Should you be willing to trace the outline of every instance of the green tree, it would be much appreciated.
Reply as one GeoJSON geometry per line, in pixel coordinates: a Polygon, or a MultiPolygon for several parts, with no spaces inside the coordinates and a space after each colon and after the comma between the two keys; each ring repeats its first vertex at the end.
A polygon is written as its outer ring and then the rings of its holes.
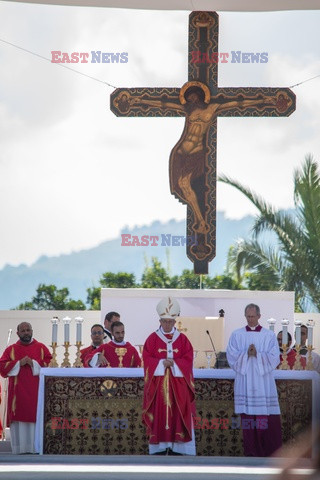
{"type": "Polygon", "coordinates": [[[177,277],[177,287],[174,288],[187,289],[199,289],[200,287],[200,276],[195,274],[194,273],[193,271],[188,269],[184,269],[181,275],[177,277]]]}
{"type": "Polygon", "coordinates": [[[87,302],[89,310],[100,310],[101,306],[101,288],[135,288],[139,286],[136,281],[135,275],[131,273],[122,272],[114,273],[110,272],[106,272],[102,274],[99,280],[99,287],[92,287],[87,289],[87,302]]]}
{"type": "Polygon", "coordinates": [[[214,289],[223,289],[236,290],[241,289],[241,286],[240,286],[238,281],[233,278],[230,274],[221,274],[223,275],[218,275],[212,278],[208,277],[205,280],[205,288],[214,289]]]}
{"type": "Polygon", "coordinates": [[[101,287],[91,287],[87,289],[87,298],[86,302],[89,310],[100,310],[101,306],[101,287]]]}
{"type": "Polygon", "coordinates": [[[80,300],[74,300],[69,297],[69,292],[68,288],[63,288],[59,290],[55,285],[50,285],[40,284],[36,291],[36,295],[32,299],[32,300],[21,304],[15,309],[20,310],[85,310],[86,308],[85,304],[80,300]]]}
{"type": "Polygon", "coordinates": [[[100,282],[101,287],[110,288],[136,288],[137,286],[135,275],[132,273],[121,272],[115,273],[110,272],[106,272],[101,275],[100,282]]]}
{"type": "Polygon", "coordinates": [[[160,261],[156,257],[152,257],[151,262],[152,260],[152,266],[146,266],[143,272],[141,279],[141,288],[173,288],[170,275],[168,274],[166,269],[162,266],[160,261]]]}
{"type": "Polygon", "coordinates": [[[256,273],[256,277],[249,277],[249,284],[264,279],[266,286],[276,290],[294,290],[296,295],[296,307],[302,311],[312,306],[320,312],[320,180],[318,166],[311,156],[307,156],[300,169],[294,171],[294,196],[295,210],[292,215],[275,209],[249,188],[226,176],[221,176],[219,180],[236,188],[244,194],[257,208],[259,212],[253,227],[253,239],[239,241],[234,249],[234,264],[239,277],[241,270],[256,273]],[[276,236],[278,243],[277,247],[267,246],[261,242],[261,234],[266,231],[273,232],[276,236]]]}

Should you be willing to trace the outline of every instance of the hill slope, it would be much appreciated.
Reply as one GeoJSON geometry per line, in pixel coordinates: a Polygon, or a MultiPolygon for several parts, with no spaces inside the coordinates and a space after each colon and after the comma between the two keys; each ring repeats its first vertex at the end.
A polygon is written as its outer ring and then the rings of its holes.
{"type": "MultiPolygon", "coordinates": [[[[146,258],[150,259],[154,256],[158,257],[163,266],[167,267],[168,247],[157,246],[135,247],[121,246],[121,236],[113,240],[106,241],[95,247],[66,255],[54,257],[41,256],[32,266],[20,265],[16,267],[7,265],[0,272],[0,310],[12,309],[24,301],[30,300],[39,284],[54,284],[58,287],[68,287],[72,298],[86,301],[86,289],[94,285],[98,285],[100,275],[107,271],[115,272],[124,271],[135,274],[137,279],[140,278],[146,263],[146,258]]],[[[217,212],[217,257],[210,263],[209,272],[211,276],[222,273],[224,269],[228,250],[237,238],[249,236],[254,216],[247,216],[239,220],[226,219],[223,212],[217,212]]],[[[127,233],[141,237],[143,235],[153,235],[161,237],[161,233],[181,236],[185,236],[185,221],[178,221],[172,220],[166,223],[155,221],[149,226],[134,227],[133,229],[123,229],[122,234],[127,233]]],[[[178,247],[170,246],[169,251],[169,264],[171,274],[180,274],[184,268],[192,269],[193,265],[186,256],[184,247],[178,247]]]]}

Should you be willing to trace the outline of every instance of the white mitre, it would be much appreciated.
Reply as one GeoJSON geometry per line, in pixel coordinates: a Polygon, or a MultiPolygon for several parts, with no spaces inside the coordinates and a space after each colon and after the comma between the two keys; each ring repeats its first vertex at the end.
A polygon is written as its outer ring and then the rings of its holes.
{"type": "Polygon", "coordinates": [[[156,308],[158,314],[161,320],[162,319],[171,319],[175,320],[176,318],[180,313],[180,306],[176,299],[175,299],[171,297],[164,297],[158,304],[156,308]]]}

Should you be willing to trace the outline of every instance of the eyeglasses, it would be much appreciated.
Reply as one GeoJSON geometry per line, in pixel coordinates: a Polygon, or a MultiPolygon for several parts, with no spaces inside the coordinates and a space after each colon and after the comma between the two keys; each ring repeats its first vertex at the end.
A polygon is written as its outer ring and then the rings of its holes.
{"type": "Polygon", "coordinates": [[[93,331],[92,330],[91,335],[103,335],[104,332],[98,331],[93,331]]]}

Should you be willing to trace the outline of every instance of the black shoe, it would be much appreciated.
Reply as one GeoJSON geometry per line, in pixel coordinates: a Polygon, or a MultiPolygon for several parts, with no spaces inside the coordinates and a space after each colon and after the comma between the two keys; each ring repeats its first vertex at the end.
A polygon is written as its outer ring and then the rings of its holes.
{"type": "Polygon", "coordinates": [[[151,455],[167,455],[167,448],[166,450],[154,453],[151,455]]]}
{"type": "Polygon", "coordinates": [[[168,455],[173,456],[179,456],[183,455],[183,454],[173,451],[170,447],[168,450],[168,455]]]}

